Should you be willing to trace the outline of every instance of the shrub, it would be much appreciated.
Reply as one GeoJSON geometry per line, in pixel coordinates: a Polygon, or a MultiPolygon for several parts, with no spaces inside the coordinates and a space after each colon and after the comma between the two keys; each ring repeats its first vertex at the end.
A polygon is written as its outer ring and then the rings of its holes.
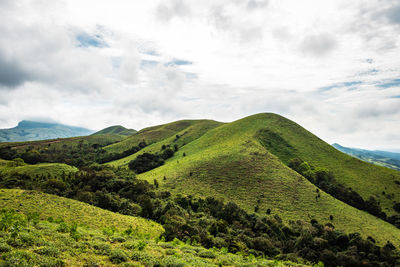
{"type": "Polygon", "coordinates": [[[0,252],[7,252],[11,251],[11,246],[7,245],[9,244],[4,243],[0,243],[0,252]]]}
{"type": "Polygon", "coordinates": [[[86,267],[99,267],[101,266],[100,263],[96,262],[98,261],[92,257],[88,257],[88,258],[84,260],[86,261],[83,266],[86,267]]]}
{"type": "Polygon", "coordinates": [[[113,250],[110,255],[109,258],[112,263],[118,264],[124,262],[126,262],[128,259],[127,255],[123,251],[116,249],[118,250],[113,250]]]}
{"type": "Polygon", "coordinates": [[[147,252],[139,251],[134,251],[132,254],[131,259],[135,261],[138,261],[147,266],[153,266],[157,264],[159,264],[157,259],[153,256],[146,253],[147,252]]]}
{"type": "Polygon", "coordinates": [[[199,251],[198,256],[199,256],[203,258],[208,258],[212,259],[216,258],[216,256],[213,252],[208,250],[205,250],[200,252],[199,251]]]}
{"type": "Polygon", "coordinates": [[[22,251],[14,251],[9,253],[8,253],[3,256],[4,262],[2,262],[2,266],[7,267],[12,267],[16,266],[23,267],[28,267],[33,265],[33,260],[34,258],[32,254],[28,252],[22,251]]]}
{"type": "Polygon", "coordinates": [[[67,233],[69,231],[69,227],[68,226],[65,222],[61,222],[58,227],[57,230],[58,232],[67,233]]]}
{"type": "Polygon", "coordinates": [[[144,249],[147,245],[147,243],[145,241],[141,240],[140,240],[137,245],[138,246],[136,246],[139,251],[145,250],[144,249]]]}
{"type": "Polygon", "coordinates": [[[139,174],[150,170],[155,168],[164,164],[164,161],[162,157],[158,155],[149,153],[145,153],[141,155],[140,155],[135,159],[129,162],[128,167],[132,170],[139,174]]]}
{"type": "Polygon", "coordinates": [[[178,250],[173,249],[168,249],[165,251],[166,255],[173,255],[178,252],[176,251],[178,250]]]}
{"type": "Polygon", "coordinates": [[[59,256],[60,252],[59,248],[46,246],[44,247],[40,247],[33,251],[36,253],[42,255],[50,256],[55,257],[59,256]]]}
{"type": "Polygon", "coordinates": [[[187,266],[186,262],[181,259],[179,259],[173,256],[168,256],[164,258],[162,262],[164,267],[183,267],[187,266]]]}
{"type": "Polygon", "coordinates": [[[77,224],[75,223],[73,223],[70,228],[69,231],[71,239],[72,238],[76,241],[77,241],[81,238],[81,234],[77,231],[77,224]]]}
{"type": "Polygon", "coordinates": [[[395,203],[393,207],[393,208],[395,211],[400,213],[400,203],[395,203]]]}
{"type": "Polygon", "coordinates": [[[169,249],[167,248],[172,249],[176,247],[172,244],[170,243],[160,243],[159,246],[163,248],[167,249],[169,249]]]}
{"type": "Polygon", "coordinates": [[[20,241],[22,246],[27,247],[31,246],[35,244],[35,236],[30,233],[23,232],[19,234],[19,239],[20,241]]]}
{"type": "Polygon", "coordinates": [[[95,243],[94,245],[93,243],[94,252],[95,254],[102,255],[110,255],[111,251],[111,246],[109,244],[105,243],[95,243]]]}
{"type": "Polygon", "coordinates": [[[117,236],[118,237],[114,237],[110,240],[113,242],[115,242],[122,243],[126,241],[127,240],[123,237],[117,236]]]}

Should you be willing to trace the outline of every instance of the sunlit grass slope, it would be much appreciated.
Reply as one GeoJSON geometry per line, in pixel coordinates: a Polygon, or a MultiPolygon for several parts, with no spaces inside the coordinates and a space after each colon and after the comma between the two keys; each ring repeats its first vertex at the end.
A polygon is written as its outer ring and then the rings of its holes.
{"type": "Polygon", "coordinates": [[[162,145],[177,145],[181,147],[200,137],[208,131],[223,124],[222,123],[210,120],[193,120],[191,121],[180,121],[160,126],[153,127],[145,129],[130,137],[118,143],[106,147],[106,150],[111,151],[109,150],[117,151],[114,149],[127,149],[131,146],[133,146],[144,140],[150,145],[141,150],[135,154],[129,156],[119,160],[108,163],[113,166],[122,166],[126,165],[140,154],[147,152],[154,153],[160,151],[162,145]],[[178,134],[179,138],[176,138],[178,134]]]}
{"type": "Polygon", "coordinates": [[[337,181],[346,186],[350,187],[361,195],[365,200],[372,196],[376,197],[380,202],[385,212],[389,215],[394,214],[393,205],[394,201],[400,202],[400,186],[395,183],[395,181],[400,181],[400,172],[398,171],[364,162],[360,160],[347,155],[337,150],[333,147],[297,124],[281,116],[273,114],[260,114],[255,116],[263,117],[265,121],[263,128],[265,130],[258,134],[258,138],[269,151],[277,156],[286,164],[294,157],[298,157],[316,167],[323,167],[333,172],[337,181]]]}
{"type": "Polygon", "coordinates": [[[32,165],[23,163],[22,166],[15,166],[13,161],[1,160],[0,158],[0,172],[3,176],[8,177],[18,174],[20,175],[24,174],[33,177],[45,176],[46,177],[61,177],[70,173],[74,173],[78,171],[77,167],[70,166],[66,164],[56,163],[43,163],[32,165]]]}
{"type": "Polygon", "coordinates": [[[107,146],[105,149],[109,152],[119,153],[139,144],[141,142],[145,140],[147,144],[151,144],[173,136],[173,137],[180,132],[184,131],[188,127],[198,124],[207,124],[210,129],[217,126],[222,123],[209,120],[182,120],[180,121],[174,122],[162,125],[155,126],[147,128],[141,130],[135,134],[118,143],[107,146]]]}
{"type": "Polygon", "coordinates": [[[112,135],[128,136],[132,135],[137,132],[136,130],[132,129],[128,129],[122,126],[118,125],[114,126],[111,126],[101,130],[91,135],[101,135],[105,134],[112,135]]]}
{"type": "Polygon", "coordinates": [[[0,148],[9,148],[17,150],[24,150],[28,148],[34,149],[47,147],[49,149],[53,148],[58,150],[63,148],[63,146],[68,146],[75,147],[81,144],[88,143],[95,143],[100,145],[104,145],[121,141],[126,137],[121,135],[113,134],[97,134],[99,135],[94,135],[78,137],[64,138],[46,140],[36,141],[18,142],[0,143],[0,148]]]}
{"type": "Polygon", "coordinates": [[[205,134],[182,147],[174,157],[166,161],[165,165],[138,176],[151,182],[156,178],[161,186],[160,190],[167,189],[175,193],[189,194],[203,196],[214,196],[222,198],[228,201],[234,201],[249,211],[253,211],[256,205],[260,206],[259,213],[265,213],[267,209],[271,209],[273,214],[277,214],[286,220],[309,220],[313,217],[322,223],[332,222],[337,228],[347,232],[359,232],[366,237],[370,235],[383,244],[387,239],[397,243],[400,242],[400,231],[393,226],[371,215],[351,207],[323,192],[320,198],[316,199],[316,187],[307,180],[289,168],[276,156],[268,151],[259,141],[258,132],[267,127],[282,117],[272,114],[258,114],[209,130],[205,134]],[[329,215],[333,215],[333,221],[329,220],[329,215]]]}
{"type": "Polygon", "coordinates": [[[141,218],[124,215],[101,209],[85,203],[70,199],[34,191],[30,191],[15,189],[0,189],[0,208],[10,208],[17,210],[26,214],[35,212],[39,213],[42,219],[46,219],[52,216],[54,219],[61,218],[69,223],[75,223],[93,228],[101,228],[113,226],[120,229],[125,229],[131,226],[133,229],[137,228],[138,232],[142,234],[148,234],[152,237],[156,237],[162,234],[163,230],[162,226],[152,221],[141,218]]]}

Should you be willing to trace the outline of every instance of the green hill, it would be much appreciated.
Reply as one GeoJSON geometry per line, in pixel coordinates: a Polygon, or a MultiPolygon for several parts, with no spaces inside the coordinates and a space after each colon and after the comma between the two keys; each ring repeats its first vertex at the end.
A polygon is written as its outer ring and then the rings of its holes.
{"type": "Polygon", "coordinates": [[[145,234],[150,234],[151,237],[156,237],[162,234],[163,229],[159,224],[142,218],[123,215],[98,208],[88,204],[74,200],[57,196],[34,191],[30,191],[15,189],[0,189],[0,197],[2,204],[2,208],[11,208],[24,213],[39,213],[42,219],[46,219],[52,216],[54,219],[61,218],[69,223],[75,222],[80,225],[84,225],[93,228],[114,227],[122,229],[126,229],[130,226],[137,228],[140,233],[145,234]]]}
{"type": "Polygon", "coordinates": [[[49,123],[29,121],[24,120],[18,123],[16,127],[8,129],[0,129],[0,142],[14,142],[27,141],[40,140],[60,138],[64,138],[76,136],[85,136],[94,132],[84,128],[71,126],[55,123],[49,123]]]}
{"type": "Polygon", "coordinates": [[[325,168],[333,172],[334,176],[340,183],[353,189],[366,199],[373,195],[380,202],[383,207],[385,212],[389,215],[394,213],[393,204],[400,201],[400,186],[396,185],[396,181],[400,181],[400,172],[398,171],[371,164],[365,162],[347,155],[341,152],[292,121],[277,115],[262,115],[255,115],[265,117],[264,132],[258,133],[258,138],[265,148],[281,159],[286,165],[292,158],[298,157],[312,165],[325,168]]]}
{"type": "Polygon", "coordinates": [[[135,134],[137,131],[133,129],[128,129],[122,126],[118,125],[114,126],[111,126],[101,130],[91,135],[94,135],[111,134],[115,135],[128,136],[135,134]]]}
{"type": "Polygon", "coordinates": [[[106,152],[121,152],[139,144],[140,142],[145,141],[149,146],[142,150],[138,153],[130,156],[119,161],[112,162],[111,164],[115,166],[125,165],[131,160],[135,158],[137,154],[143,153],[162,146],[162,144],[166,144],[174,142],[180,146],[182,146],[198,138],[205,133],[210,130],[221,125],[222,123],[210,120],[183,120],[167,124],[146,128],[127,138],[120,142],[105,147],[106,152]]]}
{"type": "Polygon", "coordinates": [[[75,167],[60,163],[42,163],[33,165],[27,164],[23,164],[12,161],[0,160],[0,174],[4,177],[11,177],[17,175],[27,175],[33,177],[45,176],[46,177],[62,177],[62,175],[67,175],[70,173],[74,173],[79,170],[75,167]]]}
{"type": "Polygon", "coordinates": [[[27,163],[34,164],[39,162],[62,163],[79,167],[101,159],[107,154],[102,148],[106,146],[123,140],[125,137],[120,135],[112,134],[101,134],[97,135],[92,135],[88,136],[67,138],[47,140],[27,142],[4,143],[0,143],[0,158],[7,159],[22,158],[27,163]]]}
{"type": "MultiPolygon", "coordinates": [[[[157,180],[163,190],[170,190],[176,194],[181,193],[202,196],[215,196],[230,201],[234,201],[247,210],[252,211],[258,206],[260,214],[271,208],[273,214],[278,214],[286,220],[309,219],[314,218],[323,223],[331,222],[338,228],[348,232],[359,232],[366,237],[370,235],[383,244],[384,240],[400,241],[400,231],[396,227],[365,212],[356,209],[322,192],[317,199],[317,188],[302,176],[286,166],[290,159],[299,157],[318,167],[325,167],[334,172],[338,180],[351,186],[366,198],[373,192],[381,194],[380,188],[387,188],[388,193],[397,192],[394,182],[399,176],[397,172],[365,163],[343,154],[291,121],[275,114],[258,114],[237,121],[208,129],[200,136],[180,147],[179,151],[162,166],[139,175],[138,178],[150,181],[157,180]],[[377,188],[370,188],[364,183],[377,184],[377,188]],[[333,215],[333,222],[328,218],[333,215]],[[345,175],[351,175],[350,179],[345,175]],[[379,176],[379,181],[375,180],[379,176]]],[[[115,166],[122,166],[140,154],[149,151],[157,151],[164,144],[173,144],[177,134],[190,125],[187,121],[174,123],[150,128],[131,137],[131,141],[151,140],[152,145],[130,157],[111,163],[115,166]],[[146,132],[150,133],[147,137],[146,132]]],[[[110,146],[108,148],[116,149],[129,139],[110,146]]],[[[382,201],[386,208],[390,208],[389,201],[382,201]]]]}

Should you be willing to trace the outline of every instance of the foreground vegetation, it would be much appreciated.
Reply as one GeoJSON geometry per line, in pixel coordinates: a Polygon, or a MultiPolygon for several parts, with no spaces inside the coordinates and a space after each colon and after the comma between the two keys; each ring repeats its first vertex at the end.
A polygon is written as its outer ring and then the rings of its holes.
{"type": "MultiPolygon", "coordinates": [[[[75,221],[65,221],[63,217],[47,217],[37,212],[17,212],[13,209],[2,209],[0,213],[0,266],[138,266],[281,266],[294,266],[290,261],[270,260],[252,255],[232,254],[225,249],[206,249],[189,241],[185,243],[176,239],[171,242],[167,242],[158,235],[154,236],[140,231],[132,225],[121,228],[103,225],[101,228],[94,225],[79,224],[75,221]]],[[[6,195],[11,198],[14,194],[13,190],[1,190],[2,198],[6,195]]],[[[55,215],[67,210],[66,206],[60,206],[58,212],[52,213],[55,215]]],[[[10,201],[3,206],[9,208],[10,201]]],[[[17,200],[24,205],[26,201],[17,200]]],[[[304,265],[296,262],[297,267],[304,265]]],[[[25,192],[29,194],[36,194],[32,192],[25,192]]],[[[46,203],[43,208],[47,208],[46,203]]]]}
{"type": "MultiPolygon", "coordinates": [[[[248,256],[264,257],[282,260],[298,261],[302,259],[315,263],[322,261],[328,266],[354,266],[363,263],[370,264],[385,263],[388,267],[398,260],[397,250],[389,240],[384,246],[378,245],[374,238],[363,239],[359,233],[346,233],[336,230],[331,217],[331,223],[321,224],[314,219],[309,222],[300,221],[284,223],[280,217],[268,211],[266,216],[260,216],[253,213],[248,213],[232,202],[227,203],[210,197],[205,199],[185,196],[172,197],[168,191],[156,192],[157,183],[150,185],[145,181],[137,180],[128,170],[117,170],[107,167],[97,165],[78,172],[75,176],[62,180],[53,179],[36,184],[29,180],[27,185],[36,189],[74,198],[112,211],[130,215],[138,215],[156,221],[162,225],[165,231],[154,223],[143,219],[109,213],[87,204],[32,191],[4,189],[0,191],[0,198],[6,206],[31,213],[41,213],[43,217],[61,215],[66,222],[89,226],[102,227],[130,228],[137,234],[154,238],[161,235],[167,241],[180,240],[188,244],[198,244],[206,248],[248,256]]],[[[18,186],[24,186],[23,181],[18,181],[18,186]]]]}

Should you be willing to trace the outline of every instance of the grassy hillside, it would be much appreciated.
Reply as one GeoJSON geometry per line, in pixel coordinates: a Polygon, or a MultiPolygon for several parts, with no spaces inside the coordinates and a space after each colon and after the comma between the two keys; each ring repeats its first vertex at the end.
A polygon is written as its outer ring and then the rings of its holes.
{"type": "Polygon", "coordinates": [[[61,218],[67,222],[94,228],[101,228],[113,226],[120,229],[125,229],[131,226],[137,229],[140,234],[148,234],[152,237],[156,237],[162,234],[163,229],[159,224],[139,217],[128,216],[101,209],[85,203],[70,199],[34,191],[30,191],[15,189],[0,189],[0,197],[2,204],[2,208],[11,208],[24,213],[31,213],[35,212],[39,213],[42,219],[46,219],[52,216],[54,219],[61,218]]]}
{"type": "Polygon", "coordinates": [[[118,142],[124,139],[124,137],[118,135],[106,134],[100,134],[98,135],[94,135],[77,137],[53,139],[36,141],[18,142],[10,142],[0,143],[0,148],[10,148],[13,150],[24,150],[28,148],[36,149],[43,148],[47,147],[47,149],[53,148],[59,150],[65,146],[77,147],[80,144],[88,143],[91,144],[97,144],[101,146],[106,145],[113,143],[118,142]]]}
{"type": "Polygon", "coordinates": [[[81,137],[40,141],[11,143],[0,143],[0,158],[9,159],[22,158],[26,163],[35,164],[39,162],[54,163],[63,163],[78,167],[89,165],[94,162],[104,162],[109,155],[103,148],[104,147],[124,139],[125,137],[120,135],[100,134],[101,135],[96,135],[81,137]]]}
{"type": "Polygon", "coordinates": [[[149,145],[166,139],[167,138],[175,138],[178,133],[182,135],[188,135],[185,130],[192,126],[195,127],[188,131],[192,131],[196,136],[207,130],[211,129],[220,125],[222,123],[218,122],[209,120],[181,120],[183,121],[172,122],[172,123],[156,126],[143,129],[131,136],[120,142],[105,147],[106,151],[109,152],[119,153],[130,148],[139,144],[143,140],[149,145]]]}
{"type": "Polygon", "coordinates": [[[254,116],[264,118],[264,122],[263,131],[258,133],[258,138],[265,148],[275,155],[286,164],[293,158],[298,157],[314,166],[326,168],[332,172],[338,182],[357,191],[365,200],[372,196],[376,197],[388,215],[394,214],[393,205],[395,201],[400,202],[400,186],[394,182],[400,181],[400,172],[398,171],[367,163],[347,155],[341,152],[292,121],[280,116],[271,114],[260,114],[254,116]]]}
{"type": "Polygon", "coordinates": [[[111,126],[101,130],[93,134],[93,135],[97,135],[108,134],[115,135],[128,136],[132,135],[137,132],[136,130],[132,129],[128,129],[122,126],[118,125],[114,126],[111,126]]]}
{"type": "Polygon", "coordinates": [[[42,163],[33,165],[27,164],[22,165],[24,166],[12,166],[12,161],[0,160],[0,173],[4,176],[8,176],[6,177],[12,176],[18,174],[23,174],[31,176],[31,177],[40,176],[62,177],[63,174],[66,175],[77,172],[79,170],[76,168],[65,164],[59,163],[42,163]]]}
{"type": "MultiPolygon", "coordinates": [[[[282,121],[298,132],[298,126],[292,122],[274,114],[259,114],[227,124],[222,125],[206,132],[205,134],[180,148],[173,158],[167,160],[165,165],[137,176],[152,183],[155,178],[161,186],[161,190],[167,189],[175,193],[190,194],[204,196],[216,196],[229,201],[234,201],[247,210],[253,211],[257,205],[260,213],[265,213],[267,209],[271,209],[273,214],[278,214],[286,220],[309,219],[314,218],[323,223],[331,222],[338,228],[348,232],[359,232],[365,237],[370,235],[383,244],[387,239],[397,243],[400,242],[400,231],[393,226],[373,216],[349,206],[322,192],[321,197],[317,199],[316,187],[307,180],[289,168],[275,155],[276,151],[291,151],[287,149],[266,149],[260,141],[259,131],[268,127],[272,128],[278,122],[278,128],[282,121]],[[333,222],[328,218],[333,215],[333,222]]],[[[322,142],[317,138],[313,136],[312,140],[322,142]]],[[[288,154],[286,161],[293,156],[288,154]]],[[[121,160],[119,164],[123,165],[125,162],[121,160]]],[[[287,127],[289,134],[292,129],[287,127]]],[[[293,146],[289,143],[289,148],[293,146]]]]}
{"type": "MultiPolygon", "coordinates": [[[[158,238],[163,231],[161,226],[153,222],[140,218],[121,215],[107,211],[76,201],[32,191],[0,189],[0,197],[2,208],[13,209],[17,213],[0,211],[1,228],[0,233],[0,266],[7,266],[156,266],[283,266],[293,266],[293,262],[285,261],[269,260],[262,257],[256,258],[252,255],[248,256],[236,255],[229,253],[224,249],[206,249],[196,245],[175,240],[171,242],[164,242],[158,238]],[[39,220],[35,219],[34,212],[40,216],[39,220]],[[31,223],[26,223],[28,216],[31,223]],[[79,224],[74,228],[74,223],[79,224]]],[[[297,262],[296,266],[306,266],[297,262]]]]}

